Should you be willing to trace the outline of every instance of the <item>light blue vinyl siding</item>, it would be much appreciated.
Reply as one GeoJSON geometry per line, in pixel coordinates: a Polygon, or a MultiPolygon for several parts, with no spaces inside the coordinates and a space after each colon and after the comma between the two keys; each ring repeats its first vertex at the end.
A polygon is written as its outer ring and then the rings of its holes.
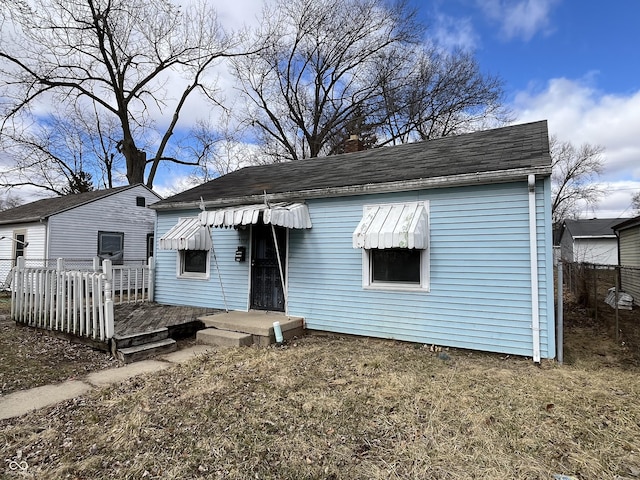
{"type": "MultiPolygon", "coordinates": [[[[289,270],[289,314],[305,317],[307,328],[311,329],[413,341],[423,343],[524,355],[532,355],[532,309],[527,182],[446,189],[384,195],[349,197],[308,201],[313,228],[307,231],[290,231],[289,270]],[[429,200],[430,244],[430,292],[388,291],[362,289],[362,251],[352,248],[351,235],[361,218],[364,204],[416,201],[429,200]]],[[[551,258],[551,226],[547,203],[549,181],[538,181],[536,190],[541,350],[543,357],[553,357],[555,353],[553,326],[553,294],[551,258]]]]}
{"type": "Polygon", "coordinates": [[[190,211],[158,212],[156,230],[156,267],[155,300],[160,303],[174,305],[186,305],[225,309],[225,296],[228,310],[248,310],[248,290],[249,260],[242,262],[235,262],[235,253],[238,246],[244,246],[249,253],[249,230],[220,229],[212,228],[213,250],[210,256],[209,279],[194,279],[178,278],[176,264],[179,255],[177,251],[161,250],[157,248],[159,238],[178,222],[180,218],[197,216],[200,210],[190,211]],[[222,289],[219,278],[222,278],[222,289]]]}
{"type": "MultiPolygon", "coordinates": [[[[528,196],[527,181],[516,183],[313,200],[307,200],[313,226],[310,230],[289,230],[288,269],[288,314],[304,317],[308,329],[403,340],[438,345],[531,356],[533,348],[528,196]],[[362,288],[362,250],[352,248],[352,234],[362,216],[364,204],[429,201],[429,256],[430,266],[429,291],[394,291],[362,288]]],[[[545,179],[537,181],[536,194],[540,333],[542,358],[555,357],[553,278],[551,246],[550,181],[545,179]]],[[[156,255],[156,300],[161,303],[225,308],[213,255],[208,280],[189,280],[176,277],[176,251],[159,251],[156,255]]],[[[250,265],[249,230],[213,229],[213,241],[229,310],[248,310],[250,265]],[[238,245],[247,247],[247,262],[234,262],[234,253],[238,245]]],[[[199,211],[158,212],[156,240],[182,217],[197,215],[199,211]]]]}

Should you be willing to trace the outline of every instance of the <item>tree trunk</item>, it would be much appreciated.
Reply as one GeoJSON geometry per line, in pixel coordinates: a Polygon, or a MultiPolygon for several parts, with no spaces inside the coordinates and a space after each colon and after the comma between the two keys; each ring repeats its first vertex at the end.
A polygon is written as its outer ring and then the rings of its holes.
{"type": "Polygon", "coordinates": [[[144,176],[146,164],[146,154],[144,151],[137,149],[135,143],[131,138],[122,142],[121,151],[126,160],[127,170],[127,179],[129,184],[132,185],[144,183],[144,176]]]}

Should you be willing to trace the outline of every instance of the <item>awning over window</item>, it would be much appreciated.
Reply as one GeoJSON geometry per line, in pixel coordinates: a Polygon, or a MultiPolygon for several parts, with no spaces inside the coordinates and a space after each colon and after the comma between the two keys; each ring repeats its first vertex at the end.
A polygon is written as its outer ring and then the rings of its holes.
{"type": "Polygon", "coordinates": [[[199,216],[202,225],[221,227],[232,227],[257,223],[259,218],[260,213],[263,213],[263,220],[265,224],[271,224],[288,228],[303,229],[311,228],[311,221],[308,210],[307,205],[302,203],[271,203],[269,206],[262,204],[245,205],[210,211],[201,212],[199,216]]]}
{"type": "Polygon", "coordinates": [[[377,205],[367,207],[363,216],[352,236],[353,247],[369,249],[400,248],[408,248],[423,249],[427,248],[427,212],[423,203],[417,202],[413,203],[377,205]]]}
{"type": "Polygon", "coordinates": [[[165,250],[210,250],[212,247],[212,242],[211,233],[208,227],[201,225],[198,217],[182,219],[164,235],[160,239],[159,248],[165,250]]]}

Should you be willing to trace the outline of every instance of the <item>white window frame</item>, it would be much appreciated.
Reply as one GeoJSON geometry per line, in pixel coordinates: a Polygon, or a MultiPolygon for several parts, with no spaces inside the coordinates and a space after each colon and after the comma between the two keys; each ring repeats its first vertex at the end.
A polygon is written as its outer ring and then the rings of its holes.
{"type": "Polygon", "coordinates": [[[14,230],[12,236],[13,241],[12,256],[12,264],[15,266],[17,263],[17,258],[20,256],[26,257],[26,244],[28,243],[27,238],[27,229],[20,229],[18,230],[14,230]],[[18,236],[23,235],[23,241],[18,240],[18,236]],[[19,251],[22,251],[22,255],[17,255],[19,251]]]}
{"type": "MultiPolygon", "coordinates": [[[[426,248],[421,249],[420,260],[420,283],[387,282],[373,281],[372,276],[373,272],[371,267],[372,261],[371,249],[362,248],[362,289],[371,290],[401,291],[416,292],[430,292],[430,210],[428,201],[422,201],[427,214],[427,229],[426,248]]],[[[385,205],[382,202],[378,204],[370,204],[363,206],[363,214],[370,208],[385,205]]],[[[395,204],[401,203],[399,202],[392,202],[395,204]]]]}
{"type": "Polygon", "coordinates": [[[103,236],[109,236],[118,237],[120,240],[120,245],[121,249],[116,252],[116,254],[120,252],[122,253],[122,260],[113,260],[113,265],[122,265],[124,262],[124,250],[125,232],[100,230],[97,235],[97,256],[103,259],[108,257],[114,255],[113,253],[110,254],[102,250],[103,236]]]}
{"type": "Polygon", "coordinates": [[[176,274],[177,278],[191,279],[208,280],[210,277],[210,270],[211,250],[206,250],[206,267],[205,272],[184,272],[185,253],[191,251],[196,251],[194,250],[178,250],[176,257],[176,274]]]}

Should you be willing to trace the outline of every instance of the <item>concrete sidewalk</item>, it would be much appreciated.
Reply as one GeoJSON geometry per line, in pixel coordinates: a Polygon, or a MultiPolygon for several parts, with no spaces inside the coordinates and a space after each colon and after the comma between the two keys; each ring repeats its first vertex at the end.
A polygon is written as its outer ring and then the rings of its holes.
{"type": "Polygon", "coordinates": [[[0,420],[18,417],[32,411],[83,395],[96,387],[101,387],[119,382],[137,375],[158,371],[168,368],[175,364],[184,363],[214,348],[206,345],[196,345],[191,347],[160,356],[153,360],[147,360],[129,364],[121,367],[92,372],[80,380],[71,380],[58,384],[42,386],[27,390],[14,392],[5,396],[0,396],[0,420]]]}

